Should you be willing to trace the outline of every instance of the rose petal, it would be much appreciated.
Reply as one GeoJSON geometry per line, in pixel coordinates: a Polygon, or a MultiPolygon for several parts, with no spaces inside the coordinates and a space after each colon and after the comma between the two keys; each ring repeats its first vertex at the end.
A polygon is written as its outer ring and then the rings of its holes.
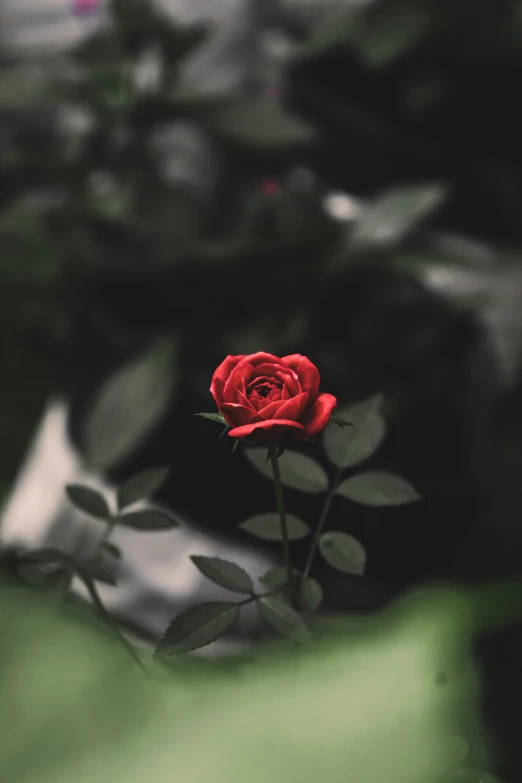
{"type": "Polygon", "coordinates": [[[278,371],[284,379],[292,379],[295,383],[299,383],[299,379],[297,373],[292,369],[286,366],[281,365],[278,371]]]}
{"type": "Polygon", "coordinates": [[[333,395],[326,393],[321,393],[317,398],[303,420],[303,422],[306,436],[312,436],[320,432],[327,424],[333,410],[337,404],[337,400],[333,395]]]}
{"type": "Polygon", "coordinates": [[[295,396],[303,391],[302,387],[296,374],[292,371],[289,373],[279,372],[276,377],[278,381],[282,383],[282,385],[287,387],[290,393],[290,396],[295,396]]]}
{"type": "Polygon", "coordinates": [[[229,377],[231,372],[240,361],[245,358],[245,355],[229,355],[218,367],[213,374],[210,391],[217,405],[219,406],[222,400],[223,390],[226,382],[229,377]]]}
{"type": "Polygon", "coordinates": [[[235,367],[230,374],[225,384],[222,395],[223,401],[228,403],[239,402],[238,395],[238,391],[243,390],[243,383],[248,383],[253,371],[253,367],[246,359],[242,359],[235,367]]]}
{"type": "Polygon", "coordinates": [[[304,429],[302,425],[294,421],[282,420],[271,420],[267,421],[263,421],[234,428],[228,432],[228,435],[234,438],[242,438],[249,437],[255,442],[262,444],[274,443],[278,441],[291,429],[298,431],[298,434],[303,433],[304,429]]]}
{"type": "Polygon", "coordinates": [[[291,399],[294,395],[289,387],[285,384],[283,387],[282,391],[282,395],[281,395],[283,400],[287,400],[291,399]]]}
{"type": "Polygon", "coordinates": [[[268,379],[273,379],[277,372],[284,370],[279,363],[262,363],[258,365],[253,365],[255,368],[255,377],[264,377],[268,379]]]}
{"type": "Polygon", "coordinates": [[[280,390],[283,385],[273,379],[267,379],[263,377],[263,378],[256,379],[250,382],[247,391],[250,396],[257,393],[259,394],[259,391],[262,387],[266,390],[271,391],[280,390]]]}
{"type": "Polygon", "coordinates": [[[262,416],[251,407],[233,403],[223,403],[221,407],[221,411],[231,425],[235,427],[252,423],[258,421],[262,421],[262,416]]]}
{"type": "Polygon", "coordinates": [[[306,357],[298,354],[295,354],[284,357],[280,360],[281,364],[289,367],[294,370],[298,377],[303,391],[307,391],[310,396],[310,400],[313,400],[319,392],[320,380],[320,375],[316,366],[306,357]]]}
{"type": "Polygon", "coordinates": [[[278,420],[283,419],[288,420],[299,421],[305,409],[309,396],[306,392],[304,392],[288,400],[271,402],[259,411],[264,419],[274,419],[278,420]]]}
{"type": "Polygon", "coordinates": [[[238,389],[237,392],[236,396],[239,404],[244,405],[248,407],[250,404],[249,400],[245,393],[241,390],[238,389]]]}
{"type": "Polygon", "coordinates": [[[245,357],[249,363],[256,367],[263,363],[279,365],[282,361],[277,357],[271,354],[263,352],[258,352],[253,354],[247,355],[245,357]]]}

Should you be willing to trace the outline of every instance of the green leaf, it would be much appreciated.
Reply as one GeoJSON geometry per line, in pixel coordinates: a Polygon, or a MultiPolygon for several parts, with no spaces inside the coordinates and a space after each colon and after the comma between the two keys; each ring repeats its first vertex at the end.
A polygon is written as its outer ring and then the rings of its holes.
{"type": "MultiPolygon", "coordinates": [[[[275,590],[281,588],[288,583],[286,566],[276,566],[266,571],[263,575],[259,577],[259,581],[266,589],[275,590]]],[[[299,575],[297,569],[292,569],[293,575],[299,575]]]]}
{"type": "Polygon", "coordinates": [[[94,517],[105,519],[110,518],[110,511],[107,503],[104,497],[97,491],[85,486],[79,485],[66,485],[66,492],[69,499],[76,508],[94,517]]]}
{"type": "MultiPolygon", "coordinates": [[[[311,458],[298,452],[289,450],[284,453],[279,459],[279,465],[283,484],[294,489],[306,492],[317,493],[326,491],[328,487],[328,479],[327,475],[321,466],[311,458]]],[[[270,463],[266,463],[266,450],[261,448],[247,448],[244,453],[253,466],[266,477],[273,479],[272,469],[270,463]]]]}
{"type": "Polygon", "coordinates": [[[218,413],[197,413],[194,415],[204,419],[219,423],[223,425],[229,426],[226,421],[222,414],[218,413]]]}
{"type": "Polygon", "coordinates": [[[310,641],[311,635],[310,631],[301,616],[290,607],[287,602],[280,598],[267,596],[260,598],[257,602],[258,609],[261,616],[269,625],[282,635],[296,642],[305,643],[310,641]]]}
{"type": "Polygon", "coordinates": [[[360,542],[352,536],[341,532],[328,532],[321,536],[319,544],[321,553],[325,560],[333,567],[345,573],[356,575],[363,575],[365,569],[366,559],[366,553],[364,548],[360,542]]]}
{"type": "Polygon", "coordinates": [[[160,340],[148,352],[119,369],[103,386],[89,414],[83,435],[83,444],[86,457],[90,464],[100,470],[112,467],[131,455],[157,425],[172,402],[174,391],[174,372],[175,346],[172,341],[160,340]]]}
{"type": "Polygon", "coordinates": [[[378,412],[382,401],[382,396],[378,395],[351,407],[342,410],[342,414],[348,421],[352,422],[354,426],[343,429],[336,427],[329,426],[325,429],[323,439],[324,448],[328,458],[333,464],[342,469],[354,466],[371,456],[377,449],[384,438],[386,429],[384,420],[378,412]]]}
{"type": "Polygon", "coordinates": [[[369,65],[375,67],[383,67],[405,54],[421,41],[429,30],[433,21],[428,9],[411,2],[402,3],[396,1],[391,5],[381,3],[369,9],[364,18],[364,23],[359,26],[354,42],[363,60],[369,65]]]}
{"type": "Polygon", "coordinates": [[[314,133],[312,127],[284,108],[280,103],[264,97],[248,98],[237,99],[226,109],[218,111],[209,118],[208,122],[211,129],[228,142],[246,147],[270,151],[283,150],[308,143],[313,139],[314,133]]]}
{"type": "Polygon", "coordinates": [[[420,496],[414,488],[402,477],[383,471],[369,471],[364,473],[358,474],[343,481],[336,489],[336,494],[358,503],[371,506],[396,506],[418,501],[420,496]]]}
{"type": "Polygon", "coordinates": [[[34,563],[58,563],[70,561],[70,556],[65,553],[55,549],[49,548],[44,549],[31,552],[22,555],[20,559],[23,561],[34,563]]]}
{"type": "Polygon", "coordinates": [[[302,587],[302,599],[306,608],[310,611],[315,611],[321,603],[323,599],[323,590],[319,582],[312,578],[307,578],[302,587]]]}
{"type": "Polygon", "coordinates": [[[217,601],[202,604],[191,608],[180,614],[168,628],[156,651],[156,655],[160,657],[174,653],[183,653],[203,647],[213,642],[225,633],[239,618],[240,608],[236,603],[217,601]]]}
{"type": "Polygon", "coordinates": [[[447,197],[447,190],[440,183],[431,185],[402,187],[383,193],[364,209],[355,226],[352,235],[352,241],[356,246],[367,245],[388,245],[400,241],[439,208],[447,197]]]}
{"type": "Polygon", "coordinates": [[[158,509],[146,509],[124,514],[118,517],[118,523],[133,529],[147,531],[160,531],[178,527],[179,523],[175,519],[165,512],[158,509]]]}
{"type": "Polygon", "coordinates": [[[148,498],[158,490],[164,483],[169,473],[169,467],[160,467],[144,471],[130,478],[121,485],[118,491],[118,507],[121,509],[126,507],[139,500],[148,498]]]}
{"type": "Polygon", "coordinates": [[[251,579],[248,573],[242,568],[234,563],[214,557],[196,556],[191,556],[191,560],[202,574],[215,583],[221,586],[238,593],[251,594],[254,592],[254,587],[251,579]]]}
{"type": "Polygon", "coordinates": [[[197,116],[213,111],[221,107],[228,100],[221,93],[213,91],[197,89],[182,84],[175,87],[168,95],[168,105],[172,106],[177,112],[183,112],[184,115],[197,116]]]}
{"type": "Polygon", "coordinates": [[[297,58],[302,59],[315,59],[330,51],[347,47],[356,36],[360,27],[360,14],[356,8],[339,8],[325,14],[324,18],[316,25],[306,41],[297,49],[297,58]]]}
{"type": "Polygon", "coordinates": [[[343,428],[347,426],[353,426],[352,423],[338,416],[331,416],[329,422],[329,423],[337,425],[339,427],[343,428]]]}
{"type": "Polygon", "coordinates": [[[86,559],[75,564],[75,569],[77,573],[94,581],[113,586],[117,586],[117,581],[114,574],[98,559],[86,559]]]}
{"type": "Polygon", "coordinates": [[[108,553],[113,557],[118,559],[122,557],[122,552],[120,548],[110,542],[103,542],[101,546],[108,553]]]}
{"type": "MultiPolygon", "coordinates": [[[[260,514],[251,517],[239,525],[241,529],[259,538],[269,541],[282,541],[281,528],[279,514],[275,512],[260,514]]],[[[288,536],[290,541],[301,539],[309,535],[310,529],[307,524],[292,514],[287,514],[286,517],[288,532],[288,536]]]]}
{"type": "Polygon", "coordinates": [[[42,591],[57,592],[61,593],[68,590],[71,582],[72,574],[72,568],[67,564],[61,565],[51,570],[44,568],[45,563],[27,562],[21,562],[18,566],[17,571],[19,576],[31,587],[42,591]]]}

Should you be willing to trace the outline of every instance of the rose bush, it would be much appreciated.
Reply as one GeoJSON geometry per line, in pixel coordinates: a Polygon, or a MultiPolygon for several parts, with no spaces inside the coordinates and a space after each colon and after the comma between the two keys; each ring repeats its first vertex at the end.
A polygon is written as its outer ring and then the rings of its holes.
{"type": "Polygon", "coordinates": [[[319,392],[320,376],[318,369],[307,357],[295,354],[280,358],[266,352],[259,352],[248,355],[229,355],[218,367],[214,373],[210,390],[219,410],[231,428],[228,433],[233,438],[248,438],[254,442],[262,444],[271,444],[288,437],[293,440],[302,440],[317,434],[325,427],[338,401],[333,395],[319,392]]]}

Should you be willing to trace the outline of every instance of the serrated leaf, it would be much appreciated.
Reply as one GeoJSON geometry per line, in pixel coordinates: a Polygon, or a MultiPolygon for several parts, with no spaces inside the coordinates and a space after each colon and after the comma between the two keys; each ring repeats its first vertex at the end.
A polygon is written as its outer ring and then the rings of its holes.
{"type": "Polygon", "coordinates": [[[447,196],[446,189],[437,183],[433,185],[402,187],[383,193],[363,210],[353,230],[352,240],[355,245],[387,245],[398,242],[439,208],[447,196]]]}
{"type": "Polygon", "coordinates": [[[333,567],[345,573],[356,575],[363,575],[366,562],[366,553],[364,548],[360,542],[352,536],[341,532],[329,532],[322,535],[320,539],[319,545],[321,553],[325,560],[333,567]]]}
{"type": "MultiPolygon", "coordinates": [[[[320,465],[308,456],[288,449],[279,459],[279,465],[283,484],[294,489],[306,492],[315,493],[324,492],[328,487],[328,476],[320,465]]],[[[250,463],[263,475],[268,478],[273,479],[271,464],[266,462],[266,451],[262,448],[246,448],[245,454],[250,463]]]]}
{"type": "Polygon", "coordinates": [[[261,616],[272,628],[282,635],[294,641],[301,643],[305,643],[309,641],[311,637],[311,633],[303,619],[295,610],[291,608],[287,602],[280,598],[271,596],[260,598],[257,602],[258,609],[261,616]]]}
{"type": "Polygon", "coordinates": [[[308,143],[313,139],[314,133],[312,127],[287,110],[279,103],[268,98],[261,97],[249,98],[236,100],[228,107],[213,114],[209,119],[209,127],[219,135],[228,141],[250,148],[254,147],[263,150],[282,150],[308,143]]]}
{"type": "Polygon", "coordinates": [[[239,605],[228,602],[217,601],[205,603],[191,608],[177,616],[167,630],[156,651],[156,655],[160,657],[174,653],[183,653],[203,647],[213,642],[225,633],[239,618],[240,610],[239,605]]]}
{"type": "Polygon", "coordinates": [[[218,413],[196,413],[195,416],[208,420],[219,423],[224,425],[229,426],[226,421],[222,414],[218,413]]]}
{"type": "MultiPolygon", "coordinates": [[[[238,525],[241,529],[259,538],[269,541],[282,541],[279,513],[273,512],[255,515],[238,525]]],[[[286,517],[288,532],[289,541],[305,538],[310,533],[310,529],[308,525],[297,517],[291,514],[287,514],[286,517]]]]}
{"type": "Polygon", "coordinates": [[[120,368],[102,387],[88,415],[82,439],[86,458],[91,465],[99,469],[106,469],[119,463],[133,453],[157,425],[171,403],[174,395],[174,374],[175,346],[173,342],[162,340],[155,344],[148,352],[120,368]]]}
{"type": "Polygon", "coordinates": [[[252,594],[255,590],[251,579],[248,573],[242,568],[234,563],[215,557],[195,556],[191,556],[191,560],[202,574],[215,583],[232,591],[245,594],[252,594]]]}
{"type": "Polygon", "coordinates": [[[137,530],[150,531],[160,531],[175,528],[179,526],[178,521],[165,512],[158,509],[146,509],[124,514],[118,517],[118,523],[130,528],[137,530]]]}
{"type": "MultiPolygon", "coordinates": [[[[267,570],[263,575],[259,577],[259,582],[266,588],[272,590],[278,589],[286,585],[288,580],[287,577],[287,569],[283,566],[277,566],[267,570]]],[[[299,572],[296,569],[292,569],[292,573],[297,576],[299,572]]]]}
{"type": "Polygon", "coordinates": [[[82,485],[67,485],[65,489],[68,497],[72,504],[78,509],[94,517],[105,519],[110,518],[110,511],[107,503],[102,494],[95,490],[82,485]]]}
{"type": "Polygon", "coordinates": [[[403,505],[420,500],[420,496],[410,483],[403,478],[394,474],[382,471],[370,471],[358,474],[343,481],[336,489],[336,494],[358,503],[375,507],[403,505]]]}
{"type": "Polygon", "coordinates": [[[169,467],[160,467],[152,469],[146,470],[130,478],[121,485],[118,491],[118,507],[121,509],[126,507],[139,500],[148,498],[162,486],[166,479],[169,473],[169,467]]]}
{"type": "Polygon", "coordinates": [[[351,407],[342,409],[342,414],[345,419],[351,422],[354,426],[341,429],[329,426],[324,430],[323,443],[325,452],[329,460],[339,468],[344,469],[358,464],[371,456],[380,445],[385,435],[386,429],[384,420],[378,412],[382,401],[382,396],[378,395],[351,407]]]}
{"type": "Polygon", "coordinates": [[[323,599],[323,590],[319,582],[312,578],[307,578],[302,586],[302,590],[301,594],[304,605],[309,611],[315,611],[321,603],[323,599]]]}

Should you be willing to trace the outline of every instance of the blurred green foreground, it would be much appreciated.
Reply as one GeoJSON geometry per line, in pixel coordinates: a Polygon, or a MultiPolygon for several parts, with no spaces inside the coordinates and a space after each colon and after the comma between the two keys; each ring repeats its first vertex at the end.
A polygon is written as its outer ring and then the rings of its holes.
{"type": "Polygon", "coordinates": [[[480,693],[470,647],[477,623],[472,601],[449,589],[420,593],[378,618],[351,619],[316,632],[313,644],[297,648],[266,647],[254,655],[223,661],[177,658],[174,666],[151,664],[149,674],[141,673],[102,629],[15,587],[5,586],[0,589],[0,780],[4,783],[138,783],[195,782],[302,783],[430,783],[443,780],[464,783],[490,783],[494,778],[478,772],[488,767],[488,755],[477,718],[480,693]]]}

